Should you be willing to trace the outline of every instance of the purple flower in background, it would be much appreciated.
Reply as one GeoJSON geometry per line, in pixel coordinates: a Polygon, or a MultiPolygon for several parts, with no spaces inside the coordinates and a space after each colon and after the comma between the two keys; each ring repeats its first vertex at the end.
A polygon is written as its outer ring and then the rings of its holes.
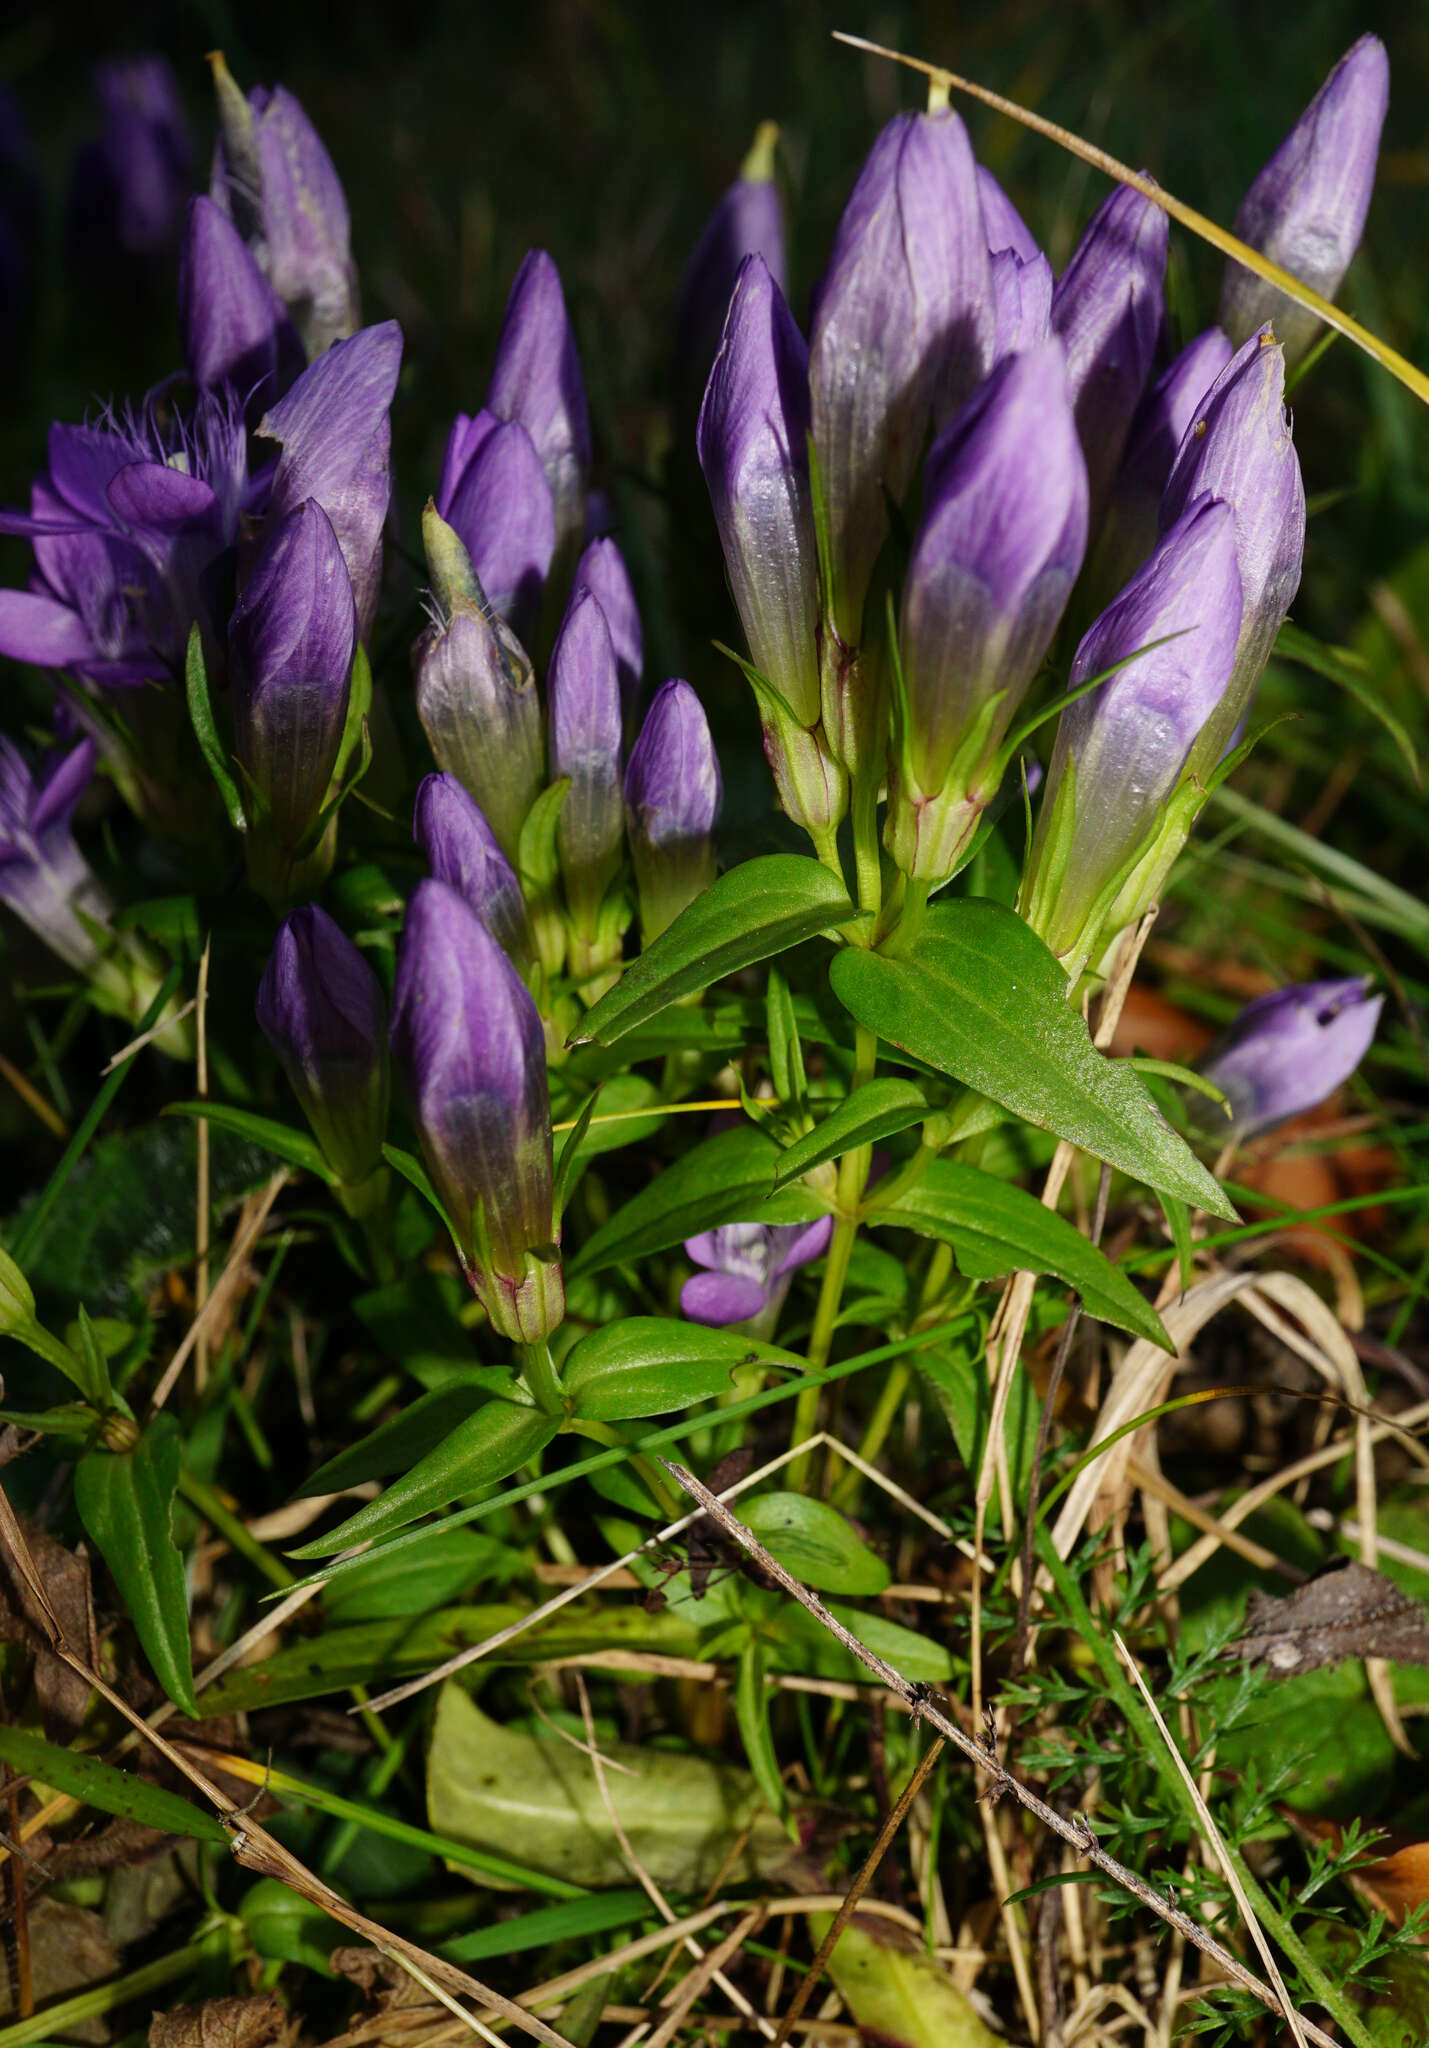
{"type": "Polygon", "coordinates": [[[715,1328],[762,1318],[771,1325],[787,1294],[795,1269],[824,1255],[832,1234],[833,1218],[828,1215],[809,1225],[767,1226],[750,1223],[732,1223],[687,1239],[684,1251],[701,1270],[684,1283],[681,1292],[681,1309],[686,1318],[715,1328]]]}
{"type": "Polygon", "coordinates": [[[912,478],[930,419],[942,420],[971,393],[989,368],[994,331],[990,271],[974,159],[963,122],[950,110],[929,114],[900,113],[885,127],[871,150],[844,211],[813,313],[809,367],[813,434],[830,525],[836,630],[847,646],[858,644],[869,576],[888,530],[886,499],[900,502],[912,478]]]}
{"type": "MultiPolygon", "coordinates": [[[[1362,36],[1347,52],[1246,193],[1234,224],[1237,237],[1330,300],[1334,297],[1360,241],[1370,201],[1389,90],[1389,65],[1384,45],[1373,35],[1362,36]]],[[[1321,325],[1314,315],[1234,261],[1227,261],[1219,319],[1237,345],[1270,321],[1291,368],[1303,356],[1321,325]]]]}
{"type": "Polygon", "coordinates": [[[1093,530],[1098,525],[1152,364],[1163,315],[1163,282],[1168,250],[1168,226],[1165,211],[1131,187],[1119,186],[1096,211],[1054,292],[1051,323],[1066,349],[1069,381],[1090,482],[1093,530]]]}
{"type": "Polygon", "coordinates": [[[1025,260],[1009,249],[994,254],[991,264],[991,284],[994,315],[993,365],[1002,362],[1007,356],[1032,349],[1048,338],[1054,285],[1050,263],[1040,254],[1025,260]]]}
{"type": "Polygon", "coordinates": [[[48,438],[49,469],[33,485],[30,514],[0,514],[0,530],[30,537],[36,571],[27,591],[0,591],[0,653],[44,667],[67,668],[95,684],[120,685],[169,680],[180,671],[190,626],[198,620],[211,640],[221,619],[225,562],[250,495],[243,418],[230,393],[203,394],[190,417],[160,422],[154,410],[109,417],[97,426],[53,425],[48,438]]]}
{"type": "Polygon", "coordinates": [[[523,642],[534,640],[545,584],[556,545],[555,503],[533,439],[520,421],[502,422],[485,410],[472,418],[460,414],[450,434],[437,509],[463,542],[486,600],[523,642]]]}
{"type": "Polygon", "coordinates": [[[774,174],[774,154],[778,138],[777,125],[767,122],[761,125],[738,180],[726,190],[701,232],[682,279],[675,307],[675,353],[682,380],[702,392],[718,344],[740,267],[747,256],[759,254],[782,294],[788,291],[783,209],[774,174]]]}
{"type": "Polygon", "coordinates": [[[1209,772],[1249,705],[1300,578],[1305,526],[1304,489],[1284,402],[1284,355],[1266,327],[1244,344],[1205,394],[1184,437],[1164,493],[1160,516],[1162,532],[1168,530],[1196,498],[1206,494],[1226,500],[1234,509],[1243,608],[1240,639],[1232,681],[1196,746],[1194,767],[1209,772]]]}
{"type": "Polygon", "coordinates": [[[607,536],[592,540],[586,547],[575,569],[571,597],[588,588],[599,602],[606,619],[617,664],[624,720],[630,726],[636,711],[643,664],[643,637],[640,617],[625,561],[616,542],[607,536]]]}
{"type": "Polygon", "coordinates": [[[303,348],[283,306],[228,216],[205,196],[191,201],[179,262],[178,292],[180,329],[189,374],[200,388],[231,386],[251,419],[277,398],[303,367],[303,348]]]}
{"type": "Polygon", "coordinates": [[[52,754],[37,772],[9,739],[0,736],[0,898],[54,952],[71,967],[87,974],[99,961],[99,948],[79,913],[102,925],[107,923],[113,906],[74,841],[71,828],[72,813],[89,784],[95,760],[94,742],[86,739],[66,754],[52,754]]]}
{"type": "Polygon", "coordinates": [[[1089,630],[1076,652],[1069,679],[1070,690],[1123,663],[1100,687],[1065,707],[1061,717],[1028,873],[1025,916],[1075,975],[1104,933],[1108,938],[1143,912],[1183,843],[1189,820],[1168,820],[1164,809],[1180,783],[1193,747],[1229,683],[1240,629],[1241,601],[1233,511],[1225,502],[1202,496],[1165,534],[1154,554],[1089,630]]]}
{"type": "Polygon", "coordinates": [[[396,321],[388,321],[337,342],[309,366],[260,423],[259,435],[282,444],[268,502],[268,520],[277,524],[308,499],[317,500],[327,515],[346,561],[357,606],[360,637],[367,639],[376,612],[382,570],[382,534],[390,496],[390,410],[401,362],[402,336],[396,321]]]}
{"type": "Polygon", "coordinates": [[[272,530],[231,616],[229,642],[236,756],[261,808],[260,822],[288,856],[294,854],[315,823],[327,797],[345,729],[351,664],[356,644],[356,616],[351,585],[336,534],[322,506],[310,498],[272,530]]]}
{"type": "Polygon", "coordinates": [[[423,536],[432,583],[432,621],[413,646],[412,655],[418,713],[439,767],[455,775],[476,802],[510,863],[518,859],[520,829],[545,780],[541,710],[530,661],[517,639],[486,602],[461,541],[430,503],[423,516],[423,536]]]}
{"type": "Polygon", "coordinates": [[[1199,1064],[1200,1072],[1228,1097],[1236,1135],[1246,1137],[1319,1105],[1355,1072],[1373,1041],[1385,998],[1370,995],[1368,976],[1295,985],[1267,994],[1245,1006],[1199,1064]]]}
{"type": "Polygon", "coordinates": [[[386,1008],[378,978],[354,944],[321,907],[309,904],[292,913],[280,927],[257,994],[257,1020],[278,1058],[327,1161],[346,1184],[360,1183],[381,1167],[390,1092],[386,1008]]]}
{"type": "Polygon", "coordinates": [[[722,793],[721,776],[703,707],[688,682],[671,678],[656,694],[629,759],[624,786],[627,831],[638,889],[643,943],[648,946],[716,878],[712,833],[719,814],[722,793]]]}
{"type": "Polygon", "coordinates": [[[1010,249],[1023,263],[1035,262],[1042,254],[1037,242],[1018,211],[993,173],[980,163],[976,167],[977,187],[984,225],[986,245],[991,256],[1010,249]]]}
{"type": "Polygon", "coordinates": [[[160,258],[176,244],[193,183],[193,144],[177,82],[168,61],[157,55],[108,62],[96,68],[93,83],[105,119],[101,138],[84,146],[77,159],[70,197],[70,220],[74,240],[84,260],[112,267],[115,253],[134,258],[160,258]]]}
{"type": "Polygon", "coordinates": [[[417,792],[413,831],[434,877],[454,888],[473,909],[524,976],[536,957],[520,882],[478,805],[454,775],[441,773],[426,776],[417,792]]]}
{"type": "Polygon", "coordinates": [[[591,459],[590,428],[579,359],[556,265],[546,252],[532,249],[523,260],[509,294],[487,394],[486,409],[499,420],[522,424],[534,445],[552,494],[558,547],[575,548],[584,530],[585,494],[591,459]]]}
{"type": "Polygon", "coordinates": [[[912,545],[899,620],[899,644],[908,712],[907,729],[893,753],[885,843],[902,872],[938,883],[955,872],[1000,775],[999,748],[1054,633],[1081,566],[1087,531],[1087,474],[1072,411],[1061,344],[1051,339],[1002,363],[937,439],[926,463],[922,521],[912,545]]]}
{"type": "Polygon", "coordinates": [[[465,900],[440,880],[421,881],[408,904],[398,955],[391,1032],[393,1050],[405,1082],[428,1171],[455,1233],[469,1277],[497,1332],[519,1342],[538,1342],[560,1323],[564,1300],[553,1210],[552,1139],[544,1032],[533,999],[500,946],[465,900]]]}
{"type": "Polygon", "coordinates": [[[557,847],[573,928],[572,962],[578,975],[594,963],[583,956],[608,950],[597,945],[602,902],[620,867],[623,836],[621,781],[622,728],[618,668],[605,614],[593,593],[587,588],[574,594],[552,651],[547,680],[551,780],[571,778],[557,827],[557,847]]]}
{"type": "Polygon", "coordinates": [[[310,360],[316,359],[335,341],[352,335],[359,324],[357,277],[350,250],[350,225],[345,197],[332,161],[299,102],[283,87],[254,87],[245,99],[220,54],[211,57],[220,126],[211,182],[211,196],[232,218],[298,329],[310,360]]]}

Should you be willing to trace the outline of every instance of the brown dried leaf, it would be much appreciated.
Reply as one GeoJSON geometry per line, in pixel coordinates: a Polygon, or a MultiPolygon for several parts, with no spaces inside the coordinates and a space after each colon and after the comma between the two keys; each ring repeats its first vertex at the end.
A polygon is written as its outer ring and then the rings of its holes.
{"type": "MultiPolygon", "coordinates": [[[[0,1639],[23,1642],[34,1651],[36,1692],[42,1712],[46,1739],[60,1746],[68,1745],[82,1724],[90,1696],[89,1683],[48,1649],[49,1629],[35,1591],[15,1569],[7,1555],[5,1577],[0,1580],[0,1639]]],[[[95,1632],[89,1561],[83,1554],[72,1552],[44,1532],[26,1525],[25,1535],[49,1612],[76,1653],[92,1663],[95,1655],[95,1632]]]]}
{"type": "Polygon", "coordinates": [[[434,2005],[431,1993],[393,1958],[372,1947],[363,1945],[335,1949],[329,1958],[331,1968],[357,1985],[377,2014],[387,2014],[397,2010],[434,2005]]]}
{"type": "MultiPolygon", "coordinates": [[[[43,2006],[49,2000],[76,1993],[118,1974],[120,1959],[98,1913],[45,1896],[30,1905],[29,1919],[30,1962],[33,1991],[37,2005],[43,2006]]],[[[108,2025],[101,2017],[82,2022],[67,2031],[66,2040],[78,2043],[102,2043],[109,2039],[108,2025]]],[[[0,2016],[10,2015],[14,2008],[14,1989],[4,1952],[0,1948],[0,2016]]]]}
{"type": "Polygon", "coordinates": [[[1349,1560],[1332,1566],[1283,1599],[1253,1590],[1247,1603],[1245,1631],[1229,1650],[1282,1674],[1299,1674],[1354,1658],[1381,1658],[1400,1663],[1429,1665],[1429,1618],[1423,1605],[1402,1592],[1392,1581],[1361,1563],[1349,1560]]]}
{"type": "Polygon", "coordinates": [[[181,2006],[166,2014],[155,2014],[148,2031],[149,2048],[290,2048],[298,2037],[299,2023],[288,2016],[274,1994],[242,1998],[212,1999],[195,2005],[181,2006]]]}

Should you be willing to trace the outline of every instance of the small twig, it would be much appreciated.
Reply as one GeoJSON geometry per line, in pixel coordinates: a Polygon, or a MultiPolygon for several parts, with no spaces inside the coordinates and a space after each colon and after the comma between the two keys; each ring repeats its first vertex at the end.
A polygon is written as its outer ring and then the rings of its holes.
{"type": "Polygon", "coordinates": [[[175,1012],[163,1016],[151,1027],[134,1038],[112,1056],[101,1071],[101,1079],[107,1078],[118,1067],[130,1059],[158,1036],[185,1020],[195,1010],[196,1000],[192,998],[175,1012]]]}
{"type": "Polygon", "coordinates": [[[870,1853],[854,1879],[780,2025],[772,2048],[785,2048],[794,2025],[800,2019],[830,1959],[832,1952],[883,1860],[913,1802],[946,1745],[941,1735],[927,1748],[890,1813],[870,1853]]]}
{"type": "MultiPolygon", "coordinates": [[[[1208,1955],[1229,1978],[1278,2015],[1283,2009],[1278,1994],[1243,1965],[1240,1960],[1187,1914],[1101,1848],[1089,1829],[1061,1816],[1010,1772],[998,1757],[968,1735],[921,1690],[860,1641],[822,1602],[787,1571],[701,1482],[681,1466],[661,1458],[673,1478],[782,1589],[801,1604],[850,1653],[937,1730],[1000,1790],[1073,1848],[1091,1864],[1208,1955]]],[[[1304,2033],[1322,2048],[1337,2048],[1331,2036],[1307,2022],[1304,2033]]]]}
{"type": "MultiPolygon", "coordinates": [[[[196,1130],[196,1243],[195,1310],[201,1313],[209,1294],[210,1206],[210,1132],[207,1118],[198,1118],[196,1130]]],[[[196,1024],[196,1088],[199,1099],[207,1098],[209,1082],[206,1031],[207,999],[211,938],[206,937],[199,963],[195,998],[196,1024]]],[[[208,1339],[206,1331],[197,1337],[195,1352],[195,1386],[200,1393],[206,1385],[208,1366],[208,1339]]]]}
{"type": "Polygon", "coordinates": [[[200,1337],[237,1288],[248,1254],[261,1234],[277,1196],[290,1179],[290,1168],[284,1167],[274,1174],[265,1187],[249,1219],[236,1235],[219,1279],[168,1364],[153,1397],[150,1413],[161,1409],[200,1337]]]}

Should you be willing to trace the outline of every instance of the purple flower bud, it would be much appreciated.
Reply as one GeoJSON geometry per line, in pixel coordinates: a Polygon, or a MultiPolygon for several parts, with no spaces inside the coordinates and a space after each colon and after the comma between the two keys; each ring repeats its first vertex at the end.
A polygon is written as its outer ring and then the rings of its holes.
{"type": "Polygon", "coordinates": [[[809,365],[813,432],[831,534],[836,627],[846,646],[858,644],[868,579],[888,529],[886,500],[900,501],[910,483],[930,419],[940,421],[967,398],[989,369],[993,336],[991,282],[974,159],[963,123],[953,111],[895,116],[876,140],[841,219],[813,317],[809,365]]]}
{"type": "Polygon", "coordinates": [[[414,835],[435,878],[456,890],[477,914],[523,975],[529,972],[535,956],[521,884],[477,803],[453,774],[429,774],[419,786],[414,813],[414,835]]]}
{"type": "Polygon", "coordinates": [[[1060,344],[1052,339],[1001,364],[934,443],[925,471],[923,520],[913,543],[900,613],[899,644],[907,704],[907,728],[894,752],[885,843],[902,872],[935,883],[954,873],[1001,774],[997,753],[1056,628],[1082,562],[1087,533],[1088,489],[1060,344]]]}
{"type": "Polygon", "coordinates": [[[1247,1004],[1199,1064],[1201,1073],[1228,1097],[1237,1136],[1246,1137],[1317,1106],[1353,1075],[1373,1041],[1385,998],[1369,995],[1368,976],[1288,986],[1247,1004]]]}
{"type": "MultiPolygon", "coordinates": [[[[1376,36],[1364,35],[1338,62],[1313,100],[1250,187],[1236,216],[1235,231],[1240,239],[1328,299],[1333,299],[1360,241],[1373,188],[1381,131],[1388,105],[1389,69],[1385,48],[1376,36]]],[[[1304,355],[1320,326],[1315,316],[1232,260],[1226,266],[1219,319],[1237,345],[1270,321],[1291,368],[1304,355]]]]}
{"type": "Polygon", "coordinates": [[[460,417],[450,436],[439,510],[463,542],[488,603],[522,640],[533,640],[538,622],[543,592],[556,544],[555,508],[547,478],[531,436],[520,422],[502,423],[487,411],[470,420],[460,417]],[[448,490],[448,474],[456,472],[448,490]]]}
{"type": "Polygon", "coordinates": [[[220,55],[212,58],[221,134],[215,154],[211,195],[232,217],[295,323],[311,362],[335,341],[352,335],[359,324],[357,278],[350,251],[350,225],[345,197],[332,161],[299,102],[284,87],[252,89],[245,100],[220,55]]]}
{"type": "Polygon", "coordinates": [[[1108,594],[1121,586],[1151,553],[1156,541],[1160,503],[1178,450],[1203,398],[1232,357],[1231,343],[1220,329],[1212,326],[1185,346],[1144,396],[1134,418],[1096,550],[1095,575],[1098,588],[1108,594]]]}
{"type": "Polygon", "coordinates": [[[588,588],[574,594],[553,649],[548,676],[550,779],[571,778],[558,823],[557,842],[568,907],[579,937],[589,946],[596,938],[601,905],[621,863],[623,828],[621,785],[622,726],[618,671],[607,620],[599,602],[588,588]]]}
{"type": "Polygon", "coordinates": [[[590,541],[577,563],[571,597],[588,588],[598,600],[606,619],[618,668],[623,714],[627,726],[634,720],[643,665],[643,637],[640,617],[625,561],[616,542],[607,536],[590,541]]]}
{"type": "Polygon", "coordinates": [[[88,974],[97,964],[100,950],[78,914],[105,925],[113,908],[71,835],[71,817],[90,781],[95,759],[95,744],[87,738],[67,754],[51,756],[38,775],[11,740],[0,736],[0,898],[54,952],[71,967],[88,974]]]}
{"type": "Polygon", "coordinates": [[[585,492],[591,457],[589,420],[579,360],[556,265],[546,252],[532,249],[522,261],[508,299],[486,400],[487,410],[502,421],[518,421],[526,429],[540,459],[554,501],[557,541],[564,547],[575,547],[583,530],[585,492]]]}
{"type": "Polygon", "coordinates": [[[1169,245],[1165,211],[1131,187],[1119,186],[1096,211],[1054,292],[1051,323],[1065,346],[1070,385],[1091,488],[1092,525],[1097,526],[1122,456],[1131,422],[1151,369],[1163,315],[1163,281],[1169,245]]]}
{"type": "Polygon", "coordinates": [[[648,946],[716,878],[712,835],[723,794],[719,766],[702,705],[688,682],[671,678],[656,694],[629,759],[624,788],[627,829],[638,889],[643,943],[648,946]]]}
{"type": "Polygon", "coordinates": [[[770,1327],[786,1297],[794,1270],[824,1255],[832,1233],[833,1217],[824,1217],[810,1225],[766,1226],[749,1223],[729,1224],[686,1240],[685,1252],[702,1270],[683,1284],[680,1309],[687,1319],[716,1327],[759,1319],[770,1327]]]}
{"type": "Polygon", "coordinates": [[[1195,742],[1229,682],[1240,628],[1241,598],[1232,508],[1205,496],[1197,500],[1163,537],[1155,552],[1087,633],[1074,656],[1069,689],[1123,663],[1107,681],[1063,710],[1028,875],[1026,915],[1049,946],[1079,971],[1103,931],[1108,935],[1141,913],[1184,841],[1187,823],[1165,819],[1165,807],[1179,785],[1195,742]]]}
{"type": "Polygon", "coordinates": [[[70,199],[71,224],[80,257],[105,262],[116,249],[131,257],[154,258],[173,250],[192,186],[193,150],[189,126],[174,73],[164,57],[146,56],[99,65],[94,74],[94,88],[105,118],[103,136],[80,152],[70,199]]]}
{"type": "Polygon", "coordinates": [[[358,1184],[381,1168],[390,1092],[386,1008],[378,978],[356,946],[322,909],[311,903],[292,913],[281,925],[259,987],[256,1019],[278,1058],[327,1161],[345,1183],[358,1184]]]}
{"type": "Polygon", "coordinates": [[[541,712],[530,661],[516,637],[486,602],[460,541],[429,504],[422,522],[436,610],[433,621],[414,644],[412,655],[418,713],[440,769],[455,775],[478,805],[509,862],[517,862],[521,826],[545,780],[541,712]]]}
{"type": "Polygon", "coordinates": [[[1243,609],[1240,639],[1232,681],[1197,743],[1194,766],[1209,771],[1247,708],[1300,580],[1305,524],[1304,489],[1284,402],[1284,356],[1266,328],[1246,342],[1205,394],[1182,441],[1162,500],[1161,531],[1168,530],[1196,498],[1206,494],[1226,500],[1233,506],[1243,609]]]}
{"type": "Polygon", "coordinates": [[[395,392],[402,351],[401,329],[391,320],[337,342],[307,368],[281,400],[263,418],[258,433],[282,445],[269,499],[268,520],[278,522],[306,499],[315,499],[328,515],[347,563],[363,639],[370,632],[380,590],[382,533],[390,495],[390,406],[395,392]]]}
{"type": "Polygon", "coordinates": [[[702,390],[720,339],[731,298],[743,260],[750,255],[760,255],[782,294],[788,291],[782,202],[774,176],[773,156],[779,130],[771,123],[764,123],[738,180],[726,190],[702,231],[683,276],[675,308],[675,354],[683,379],[702,390]]]}
{"type": "Polygon", "coordinates": [[[543,1028],[533,1000],[499,944],[457,892],[438,880],[421,881],[408,904],[398,957],[392,1019],[392,1046],[407,1088],[428,1171],[457,1236],[470,1278],[496,1331],[519,1342],[538,1342],[559,1323],[564,1307],[559,1259],[554,1247],[552,1137],[543,1028]]]}
{"type": "Polygon", "coordinates": [[[1034,348],[1049,337],[1053,279],[1049,261],[1040,254],[1025,260],[1009,248],[994,255],[991,262],[991,282],[994,317],[993,363],[999,363],[1007,356],[1034,348]]]}
{"type": "Polygon", "coordinates": [[[272,402],[303,367],[302,347],[282,304],[228,216],[207,197],[192,200],[179,262],[179,317],[189,374],[200,387],[232,386],[249,414],[272,402]]]}
{"type": "Polygon", "coordinates": [[[300,846],[322,809],[337,760],[347,715],[350,671],[356,642],[356,618],[351,584],[337,538],[322,505],[308,499],[272,531],[233,611],[228,634],[236,756],[261,804],[277,845],[291,854],[300,846]]]}
{"type": "Polygon", "coordinates": [[[986,245],[991,256],[1010,249],[1023,263],[1035,262],[1042,254],[1035,237],[993,173],[980,163],[976,167],[977,186],[984,224],[986,245]]]}

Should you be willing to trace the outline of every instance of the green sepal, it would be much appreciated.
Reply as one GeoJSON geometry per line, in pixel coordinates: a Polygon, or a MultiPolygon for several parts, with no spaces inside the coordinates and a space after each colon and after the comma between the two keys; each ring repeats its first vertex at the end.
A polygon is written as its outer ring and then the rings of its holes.
{"type": "Polygon", "coordinates": [[[230,822],[239,833],[248,831],[249,820],[238,784],[228,766],[228,759],[219,734],[208,685],[207,672],[199,626],[195,624],[191,630],[186,653],[185,672],[186,697],[192,726],[202,755],[223,801],[230,822]]]}

